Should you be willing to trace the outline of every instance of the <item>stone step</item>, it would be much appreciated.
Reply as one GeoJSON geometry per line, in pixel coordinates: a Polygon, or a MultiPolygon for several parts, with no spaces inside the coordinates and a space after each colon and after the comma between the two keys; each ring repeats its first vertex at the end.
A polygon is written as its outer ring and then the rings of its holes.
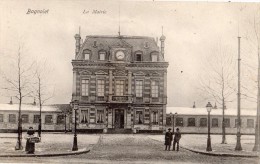
{"type": "Polygon", "coordinates": [[[108,129],[107,132],[109,134],[132,134],[132,132],[133,134],[132,129],[108,129]]]}

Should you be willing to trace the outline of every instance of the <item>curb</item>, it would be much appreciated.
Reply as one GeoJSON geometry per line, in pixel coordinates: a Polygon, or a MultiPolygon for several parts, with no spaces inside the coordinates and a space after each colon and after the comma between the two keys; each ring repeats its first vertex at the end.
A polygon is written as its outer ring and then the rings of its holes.
{"type": "MultiPolygon", "coordinates": [[[[207,152],[198,150],[192,149],[182,146],[179,147],[189,151],[196,153],[203,154],[203,155],[216,156],[232,157],[239,157],[254,158],[260,158],[260,156],[256,155],[252,155],[238,154],[223,153],[219,153],[207,152]]],[[[161,143],[162,142],[155,139],[148,137],[153,140],[161,143]]]]}
{"type": "Polygon", "coordinates": [[[257,155],[252,155],[238,154],[222,153],[218,153],[208,152],[197,150],[188,148],[181,146],[180,147],[184,149],[192,152],[206,155],[213,156],[217,156],[232,157],[239,157],[254,158],[259,158],[259,156],[257,155]]]}
{"type": "Polygon", "coordinates": [[[47,157],[62,156],[73,155],[77,155],[87,153],[91,152],[90,151],[90,150],[86,148],[73,152],[72,151],[70,152],[59,153],[49,154],[14,154],[0,155],[0,157],[47,157]]]}

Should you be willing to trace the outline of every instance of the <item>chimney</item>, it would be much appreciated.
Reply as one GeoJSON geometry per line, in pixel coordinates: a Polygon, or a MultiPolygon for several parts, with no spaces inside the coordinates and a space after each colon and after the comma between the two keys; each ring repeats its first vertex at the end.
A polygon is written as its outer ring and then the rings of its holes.
{"type": "Polygon", "coordinates": [[[12,98],[11,96],[10,103],[8,104],[12,105],[13,103],[12,98]]]}
{"type": "Polygon", "coordinates": [[[195,102],[194,101],[193,108],[196,108],[195,102]]]}
{"type": "Polygon", "coordinates": [[[164,42],[166,38],[163,34],[163,26],[162,29],[162,36],[160,37],[161,45],[161,53],[164,59],[164,46],[165,48],[164,42]]]}

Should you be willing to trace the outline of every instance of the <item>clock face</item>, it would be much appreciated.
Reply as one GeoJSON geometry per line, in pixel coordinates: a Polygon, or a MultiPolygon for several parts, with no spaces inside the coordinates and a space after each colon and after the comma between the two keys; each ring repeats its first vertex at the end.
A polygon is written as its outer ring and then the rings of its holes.
{"type": "Polygon", "coordinates": [[[125,55],[123,51],[120,51],[116,52],[116,57],[119,61],[120,60],[124,59],[125,55]]]}

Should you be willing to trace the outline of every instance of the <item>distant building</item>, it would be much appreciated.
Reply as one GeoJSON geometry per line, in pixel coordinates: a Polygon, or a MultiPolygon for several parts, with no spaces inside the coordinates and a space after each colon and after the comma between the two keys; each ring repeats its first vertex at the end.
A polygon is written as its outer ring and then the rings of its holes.
{"type": "Polygon", "coordinates": [[[82,45],[81,42],[81,35],[75,34],[76,44],[76,52],[75,59],[72,60],[73,72],[73,88],[72,101],[79,100],[78,121],[78,130],[83,131],[94,130],[98,131],[118,129],[131,131],[135,129],[146,131],[163,131],[165,127],[166,121],[167,87],[167,71],[168,63],[164,59],[164,46],[165,36],[161,36],[161,50],[154,39],[150,37],[136,36],[87,36],[82,45]]]}
{"type": "MultiPolygon", "coordinates": [[[[173,127],[180,129],[182,133],[195,133],[202,134],[208,132],[208,114],[205,108],[199,108],[175,107],[167,107],[166,128],[173,127]],[[176,114],[170,114],[168,113],[178,113],[176,114]]],[[[255,134],[256,109],[241,109],[241,134],[255,134]]],[[[226,134],[237,134],[237,109],[229,108],[225,110],[225,118],[226,134]]],[[[222,109],[212,109],[211,113],[210,121],[211,133],[216,134],[222,134],[222,109]]]]}

